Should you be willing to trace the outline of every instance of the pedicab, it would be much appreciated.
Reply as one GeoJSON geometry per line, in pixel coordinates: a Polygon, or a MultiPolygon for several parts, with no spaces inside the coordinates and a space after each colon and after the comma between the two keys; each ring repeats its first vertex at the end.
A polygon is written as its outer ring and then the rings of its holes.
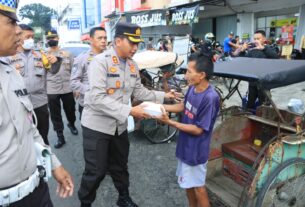
{"type": "MultiPolygon", "coordinates": [[[[186,83],[183,78],[178,78],[175,74],[176,69],[183,63],[183,58],[179,56],[175,53],[170,52],[150,51],[145,51],[136,54],[133,59],[135,60],[140,70],[140,75],[142,84],[149,89],[154,90],[159,90],[167,92],[173,90],[181,92],[186,83]]],[[[177,129],[168,125],[159,122],[154,119],[146,119],[144,120],[138,120],[136,126],[143,132],[145,136],[150,142],[155,143],[162,143],[170,141],[175,135],[177,131],[177,129]]],[[[169,116],[170,118],[175,120],[179,119],[179,114],[174,113],[170,113],[169,116]]],[[[134,106],[140,104],[141,102],[136,100],[135,98],[132,98],[132,105],[134,106]]],[[[130,117],[127,125],[134,126],[133,121],[130,117]]],[[[172,102],[168,102],[167,104],[174,103],[172,102]]]]}
{"type": "Polygon", "coordinates": [[[222,100],[228,99],[236,92],[241,97],[239,86],[241,81],[256,83],[259,88],[263,90],[272,106],[263,105],[257,108],[255,114],[247,112],[240,107],[231,107],[227,110],[222,110],[223,121],[214,130],[210,146],[210,155],[208,165],[206,185],[211,199],[217,201],[217,206],[240,207],[305,207],[305,145],[304,114],[298,114],[285,110],[279,109],[273,101],[268,90],[300,82],[305,81],[305,61],[296,61],[244,58],[236,58],[231,61],[215,63],[214,75],[224,78],[232,78],[237,80],[234,85],[230,87],[229,92],[222,100]]]}

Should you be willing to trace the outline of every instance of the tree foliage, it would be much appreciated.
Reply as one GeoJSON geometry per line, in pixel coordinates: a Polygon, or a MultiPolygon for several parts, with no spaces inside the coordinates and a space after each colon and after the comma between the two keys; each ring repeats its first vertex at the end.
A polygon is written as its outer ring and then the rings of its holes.
{"type": "Polygon", "coordinates": [[[57,12],[53,9],[45,6],[39,3],[35,3],[33,4],[29,4],[22,7],[19,12],[19,16],[23,19],[27,18],[28,19],[30,20],[30,24],[28,24],[32,27],[40,27],[45,31],[49,31],[51,28],[51,18],[53,14],[57,15],[57,12]]]}

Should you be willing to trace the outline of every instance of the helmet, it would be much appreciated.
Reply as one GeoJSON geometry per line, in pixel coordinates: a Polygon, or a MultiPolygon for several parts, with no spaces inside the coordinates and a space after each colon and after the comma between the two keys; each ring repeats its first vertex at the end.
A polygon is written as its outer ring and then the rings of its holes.
{"type": "Polygon", "coordinates": [[[207,42],[213,42],[213,40],[215,36],[214,37],[213,33],[209,32],[211,33],[208,33],[206,34],[204,39],[206,43],[207,42]]]}

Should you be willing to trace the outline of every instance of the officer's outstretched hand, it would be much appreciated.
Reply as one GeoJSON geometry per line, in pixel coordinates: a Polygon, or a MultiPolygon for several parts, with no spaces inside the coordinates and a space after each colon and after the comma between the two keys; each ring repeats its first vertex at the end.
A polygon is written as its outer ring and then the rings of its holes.
{"type": "Polygon", "coordinates": [[[61,198],[71,197],[73,193],[74,187],[74,186],[71,175],[62,167],[64,166],[60,166],[53,170],[53,175],[56,180],[58,183],[57,189],[56,192],[61,198]]]}
{"type": "Polygon", "coordinates": [[[146,106],[142,104],[139,105],[134,107],[132,107],[130,114],[132,116],[135,118],[142,119],[150,118],[150,115],[145,112],[143,108],[146,106]]]}
{"type": "Polygon", "coordinates": [[[166,96],[165,97],[166,99],[175,100],[179,102],[182,100],[183,96],[183,94],[181,93],[176,92],[173,90],[172,90],[164,95],[166,96]]]}

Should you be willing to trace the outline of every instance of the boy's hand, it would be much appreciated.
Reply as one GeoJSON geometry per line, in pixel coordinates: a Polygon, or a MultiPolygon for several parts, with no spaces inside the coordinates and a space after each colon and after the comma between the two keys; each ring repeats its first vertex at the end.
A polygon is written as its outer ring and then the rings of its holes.
{"type": "Polygon", "coordinates": [[[162,115],[160,116],[152,117],[155,118],[157,120],[167,124],[170,122],[170,118],[169,118],[168,114],[163,106],[163,105],[160,106],[162,113],[162,115]]]}

